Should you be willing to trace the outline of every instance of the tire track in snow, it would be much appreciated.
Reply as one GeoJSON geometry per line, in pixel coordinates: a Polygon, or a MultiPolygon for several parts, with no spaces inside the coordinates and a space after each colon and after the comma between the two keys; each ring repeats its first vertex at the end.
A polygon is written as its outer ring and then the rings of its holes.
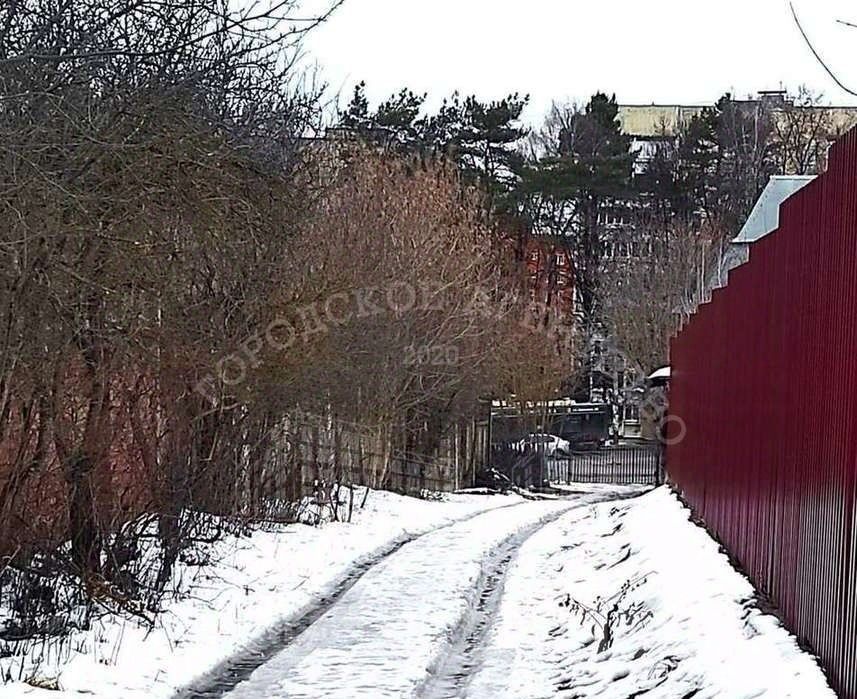
{"type": "MultiPolygon", "coordinates": [[[[494,551],[485,564],[486,568],[477,587],[477,600],[472,613],[464,619],[446,655],[418,695],[426,699],[446,699],[459,696],[467,684],[471,674],[479,665],[479,656],[483,642],[491,623],[491,618],[499,606],[507,571],[521,545],[536,532],[555,518],[545,519],[508,538],[494,551]]],[[[568,509],[556,514],[557,518],[566,513],[568,509]]]]}
{"type": "Polygon", "coordinates": [[[523,500],[506,505],[477,512],[422,533],[402,536],[375,554],[357,561],[346,575],[325,593],[321,594],[315,603],[301,613],[276,625],[251,642],[240,652],[173,695],[173,699],[220,699],[250,677],[252,673],[287,647],[328,611],[368,572],[408,544],[426,536],[469,521],[489,512],[522,506],[529,501],[523,500]]]}
{"type": "Polygon", "coordinates": [[[507,538],[485,561],[483,574],[477,586],[477,601],[471,614],[464,618],[444,658],[440,661],[419,693],[420,699],[458,699],[465,696],[470,679],[479,668],[486,638],[499,608],[507,575],[521,547],[541,529],[574,510],[602,502],[622,500],[637,495],[604,494],[579,496],[580,500],[571,507],[547,516],[523,530],[507,538]]]}

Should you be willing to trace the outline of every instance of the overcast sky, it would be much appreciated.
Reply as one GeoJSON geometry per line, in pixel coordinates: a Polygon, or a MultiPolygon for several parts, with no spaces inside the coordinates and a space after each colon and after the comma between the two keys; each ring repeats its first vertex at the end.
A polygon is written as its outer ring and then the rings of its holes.
{"type": "MultiPolygon", "coordinates": [[[[395,0],[347,0],[337,14],[308,41],[307,51],[331,89],[347,95],[357,81],[366,80],[370,98],[377,101],[406,85],[437,100],[455,90],[488,99],[516,91],[531,95],[530,121],[538,120],[553,100],[583,100],[596,90],[615,92],[622,103],[709,103],[728,90],[742,96],[759,90],[807,85],[836,104],[857,104],[857,99],[839,90],[814,59],[795,26],[787,0],[720,0],[713,2],[686,0],[395,0]]],[[[796,9],[810,37],[842,79],[857,87],[857,30],[837,25],[836,19],[857,21],[857,3],[852,0],[794,0],[796,9]]]]}

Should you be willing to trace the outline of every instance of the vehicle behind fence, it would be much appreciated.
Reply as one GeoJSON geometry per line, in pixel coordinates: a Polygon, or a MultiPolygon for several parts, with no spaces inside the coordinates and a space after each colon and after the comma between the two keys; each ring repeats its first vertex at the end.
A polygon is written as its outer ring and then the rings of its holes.
{"type": "Polygon", "coordinates": [[[839,696],[857,699],[857,367],[857,133],[853,131],[832,147],[828,170],[782,205],[778,230],[753,245],[748,263],[731,272],[728,286],[717,290],[672,343],[671,430],[667,459],[670,479],[779,610],[787,625],[819,655],[839,696]]]}
{"type": "Polygon", "coordinates": [[[523,439],[530,433],[545,433],[557,436],[574,445],[593,444],[603,444],[609,439],[609,427],[612,423],[612,407],[606,404],[588,403],[573,403],[568,400],[559,400],[527,404],[523,406],[514,404],[495,404],[491,409],[490,424],[491,442],[495,445],[507,444],[523,439]]]}

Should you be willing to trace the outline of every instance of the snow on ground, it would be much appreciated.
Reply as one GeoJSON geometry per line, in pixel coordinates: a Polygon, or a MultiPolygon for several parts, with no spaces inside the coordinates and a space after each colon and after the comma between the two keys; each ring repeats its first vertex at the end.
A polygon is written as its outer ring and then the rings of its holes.
{"type": "Polygon", "coordinates": [[[650,486],[638,485],[608,485],[597,483],[582,483],[562,484],[552,483],[550,488],[563,496],[587,494],[608,494],[614,499],[618,499],[636,496],[650,489],[650,486]]]}
{"type": "Polygon", "coordinates": [[[511,537],[527,535],[544,521],[555,517],[571,506],[571,502],[543,501],[491,512],[432,533],[410,543],[373,568],[346,593],[331,610],[282,651],[226,697],[230,699],[355,699],[405,698],[417,695],[461,626],[476,605],[480,579],[493,551],[511,537]]]}
{"type": "MultiPolygon", "coordinates": [[[[516,496],[457,495],[436,503],[373,492],[353,524],[294,525],[221,542],[214,547],[214,564],[200,568],[183,567],[176,575],[197,576],[189,594],[171,603],[153,631],[117,619],[70,638],[61,657],[50,654],[33,673],[44,681],[57,679],[61,692],[34,688],[21,682],[0,686],[0,697],[87,697],[168,697],[252,643],[265,629],[310,610],[357,566],[422,533],[372,567],[311,626],[228,695],[233,699],[399,697],[494,699],[630,699],[741,699],[750,697],[812,699],[834,696],[813,658],[802,652],[776,619],[755,607],[751,585],[733,569],[710,536],[689,521],[689,513],[665,487],[628,500],[639,490],[586,485],[570,489],[566,500],[526,501],[516,496]],[[479,639],[478,651],[470,652],[470,638],[479,639]]],[[[0,659],[0,671],[8,669],[15,659],[0,659]]]]}
{"type": "MultiPolygon", "coordinates": [[[[242,649],[266,629],[286,619],[302,614],[341,581],[358,561],[380,554],[395,543],[485,511],[523,502],[518,496],[450,495],[439,501],[425,501],[383,492],[370,492],[364,509],[355,511],[353,524],[328,523],[320,527],[291,525],[241,538],[231,537],[212,546],[212,565],[201,567],[180,566],[175,576],[193,583],[183,598],[169,603],[152,631],[131,621],[112,618],[101,622],[88,631],[77,632],[64,643],[58,655],[55,643],[33,651],[45,654],[41,661],[32,656],[22,675],[60,688],[62,692],[35,688],[23,682],[0,684],[0,695],[6,699],[21,697],[44,699],[86,695],[108,699],[132,697],[165,698],[242,649]]],[[[0,671],[18,678],[20,659],[0,659],[0,671]]]]}
{"type": "Polygon", "coordinates": [[[706,531],[689,521],[689,512],[667,488],[661,488],[636,499],[573,510],[534,535],[523,545],[507,576],[501,607],[481,655],[483,662],[463,694],[471,699],[614,698],[644,697],[648,699],[739,699],[752,697],[810,699],[835,697],[813,657],[799,650],[795,640],[774,617],[763,613],[754,605],[752,585],[732,568],[706,531]]]}

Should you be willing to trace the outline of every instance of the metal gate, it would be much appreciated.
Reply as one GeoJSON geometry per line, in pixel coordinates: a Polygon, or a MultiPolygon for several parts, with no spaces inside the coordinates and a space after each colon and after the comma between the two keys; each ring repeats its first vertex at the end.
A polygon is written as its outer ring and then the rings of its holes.
{"type": "Polygon", "coordinates": [[[575,451],[567,455],[545,456],[545,475],[548,482],[556,484],[585,483],[599,483],[621,485],[657,485],[662,482],[661,451],[659,443],[640,442],[575,451]]]}

